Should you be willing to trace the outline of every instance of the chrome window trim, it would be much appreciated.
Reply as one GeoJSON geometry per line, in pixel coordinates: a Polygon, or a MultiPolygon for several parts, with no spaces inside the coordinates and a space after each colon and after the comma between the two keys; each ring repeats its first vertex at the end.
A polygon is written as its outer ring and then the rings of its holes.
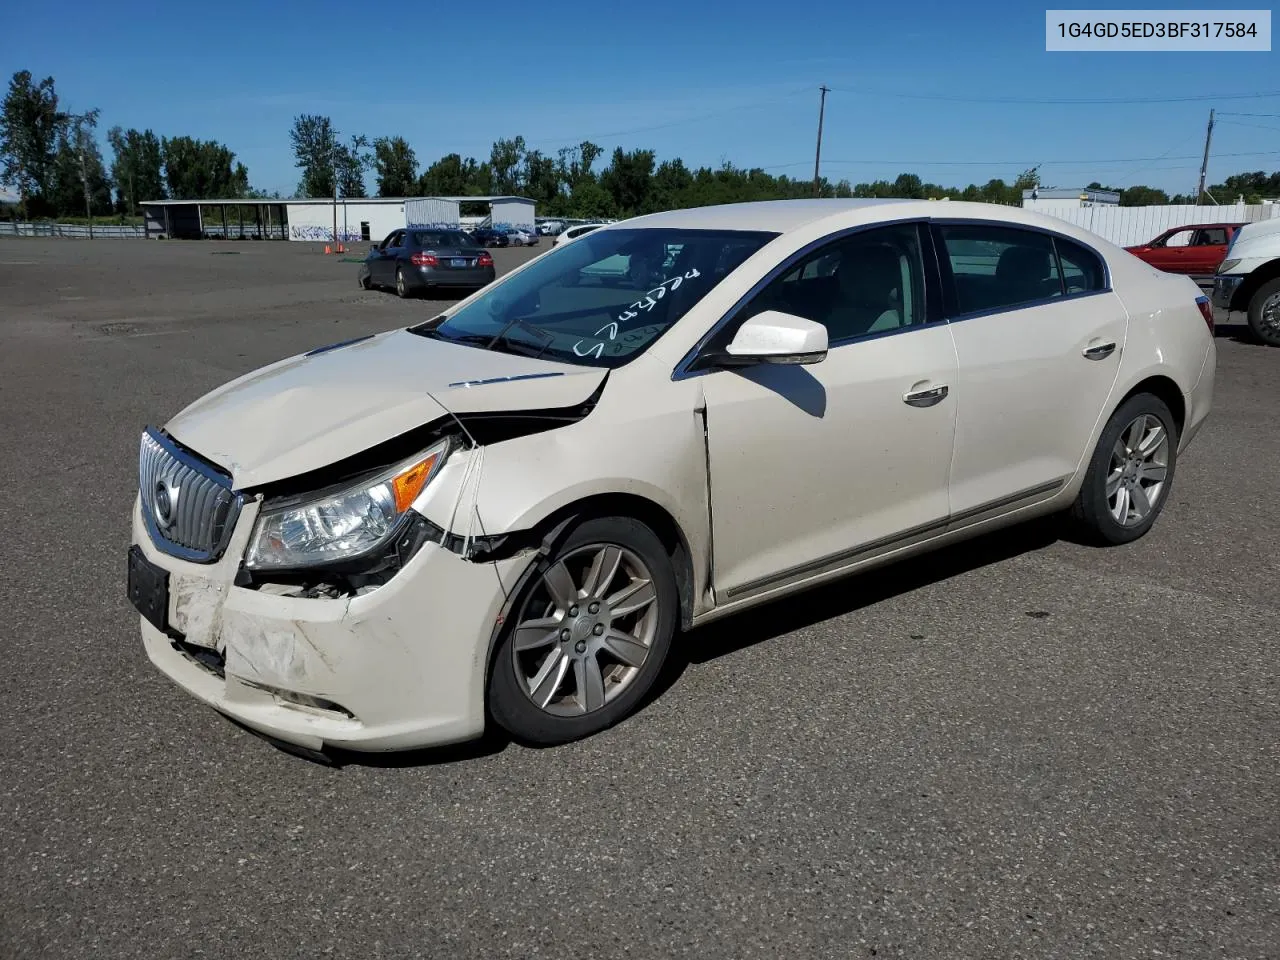
{"type": "MultiPolygon", "coordinates": [[[[930,218],[916,216],[875,222],[842,229],[812,241],[791,254],[759,280],[722,315],[684,356],[672,371],[671,380],[677,381],[720,371],[717,367],[698,370],[689,369],[716,335],[736,317],[740,310],[770,284],[818,249],[843,240],[850,236],[876,229],[911,224],[929,225],[930,218]]],[[[925,323],[838,340],[829,343],[828,350],[856,343],[925,329],[939,325],[930,318],[929,275],[932,268],[927,259],[928,254],[922,241],[920,253],[926,301],[924,305],[925,323]]]]}
{"type": "Polygon", "coordinates": [[[168,555],[194,563],[209,564],[219,561],[225,551],[246,501],[245,494],[234,489],[232,475],[193,455],[181,447],[161,429],[148,425],[142,432],[177,462],[213,483],[225,488],[232,497],[221,539],[208,550],[197,550],[174,542],[162,534],[151,509],[147,509],[148,499],[144,490],[139,489],[140,510],[144,525],[154,545],[168,555]]]}

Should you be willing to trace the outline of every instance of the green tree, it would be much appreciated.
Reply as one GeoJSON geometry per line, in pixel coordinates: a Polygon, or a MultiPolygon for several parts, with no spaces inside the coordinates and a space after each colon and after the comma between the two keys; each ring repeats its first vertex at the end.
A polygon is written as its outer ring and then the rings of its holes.
{"type": "Polygon", "coordinates": [[[114,155],[111,168],[111,177],[117,191],[118,207],[123,213],[136,214],[142,201],[165,199],[162,147],[159,138],[149,129],[143,132],[133,129],[125,131],[117,124],[108,131],[107,138],[114,155]]]}
{"type": "Polygon", "coordinates": [[[402,197],[410,195],[414,191],[418,178],[418,164],[414,151],[402,136],[378,138],[374,143],[374,161],[377,179],[378,197],[402,197]]]}
{"type": "Polygon", "coordinates": [[[339,146],[338,135],[329,117],[316,115],[302,115],[295,118],[290,134],[290,139],[295,158],[295,165],[303,171],[298,190],[299,195],[309,198],[333,197],[335,188],[335,172],[339,146]]]}
{"type": "Polygon", "coordinates": [[[620,148],[615,148],[609,168],[601,173],[600,184],[610,195],[617,210],[624,216],[631,216],[646,210],[651,190],[655,164],[655,151],[641,149],[625,152],[620,148]]]}
{"type": "MultiPolygon", "coordinates": [[[[1155,205],[1165,205],[1169,203],[1169,195],[1163,190],[1140,185],[1120,190],[1120,205],[1128,207],[1155,205]]],[[[1094,186],[1087,189],[1099,189],[1094,186]]]]}
{"type": "Polygon", "coordinates": [[[340,144],[337,148],[336,157],[339,193],[344,198],[362,198],[368,196],[364,181],[364,172],[373,165],[373,156],[368,150],[368,139],[362,135],[352,135],[349,144],[340,144]]]}
{"type": "Polygon", "coordinates": [[[83,122],[69,125],[60,136],[55,156],[53,184],[50,199],[55,212],[61,216],[106,216],[112,212],[111,185],[106,173],[102,155],[92,131],[96,123],[96,110],[85,117],[83,122]],[[88,192],[88,208],[86,211],[86,188],[88,192]]]}
{"type": "Polygon", "coordinates": [[[499,139],[492,146],[489,164],[492,178],[492,186],[498,195],[518,195],[523,188],[521,173],[526,153],[526,145],[523,136],[517,136],[511,140],[499,139]]]}
{"type": "Polygon", "coordinates": [[[162,138],[161,144],[168,195],[174,199],[229,199],[242,197],[249,191],[248,172],[243,163],[235,162],[235,154],[225,146],[215,141],[202,141],[185,136],[162,138]]]}
{"type": "Polygon", "coordinates": [[[29,216],[38,214],[53,186],[55,160],[60,136],[65,126],[66,118],[58,109],[58,100],[52,76],[35,83],[30,71],[23,70],[13,73],[0,113],[0,176],[19,191],[21,214],[29,216]]]}
{"type": "Polygon", "coordinates": [[[524,172],[522,176],[525,195],[532,199],[539,205],[547,206],[560,199],[561,181],[556,170],[556,161],[536,150],[526,151],[524,159],[524,172]]]}

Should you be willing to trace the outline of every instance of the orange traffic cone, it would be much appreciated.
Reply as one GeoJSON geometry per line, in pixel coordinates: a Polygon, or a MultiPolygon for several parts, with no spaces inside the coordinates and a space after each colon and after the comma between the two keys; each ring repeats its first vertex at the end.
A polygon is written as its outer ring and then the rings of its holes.
{"type": "Polygon", "coordinates": [[[329,245],[326,245],[324,249],[324,255],[328,255],[332,253],[331,249],[329,245]]]}

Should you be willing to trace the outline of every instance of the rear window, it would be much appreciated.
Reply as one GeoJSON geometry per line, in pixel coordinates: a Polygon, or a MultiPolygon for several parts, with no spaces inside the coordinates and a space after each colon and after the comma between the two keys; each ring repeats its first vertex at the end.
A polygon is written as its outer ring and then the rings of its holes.
{"type": "Polygon", "coordinates": [[[412,242],[415,246],[425,249],[430,249],[440,247],[449,247],[468,246],[472,245],[472,239],[462,232],[446,231],[415,231],[412,235],[412,242]]]}

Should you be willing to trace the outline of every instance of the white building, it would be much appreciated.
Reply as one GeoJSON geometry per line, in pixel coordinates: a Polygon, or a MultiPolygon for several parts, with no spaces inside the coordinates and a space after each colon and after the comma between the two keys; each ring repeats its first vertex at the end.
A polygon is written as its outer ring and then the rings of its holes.
{"type": "Polygon", "coordinates": [[[269,200],[252,199],[144,201],[142,206],[147,237],[158,236],[187,239],[280,239],[333,243],[379,242],[394,230],[408,226],[459,227],[461,203],[487,203],[490,213],[478,225],[534,230],[535,204],[531,199],[509,196],[469,197],[365,198],[341,199],[309,199],[269,200]]]}
{"type": "Polygon", "coordinates": [[[1057,210],[1074,209],[1102,206],[1118,206],[1120,202],[1120,192],[1085,188],[1034,188],[1023,190],[1022,207],[1051,215],[1057,210]]]}

